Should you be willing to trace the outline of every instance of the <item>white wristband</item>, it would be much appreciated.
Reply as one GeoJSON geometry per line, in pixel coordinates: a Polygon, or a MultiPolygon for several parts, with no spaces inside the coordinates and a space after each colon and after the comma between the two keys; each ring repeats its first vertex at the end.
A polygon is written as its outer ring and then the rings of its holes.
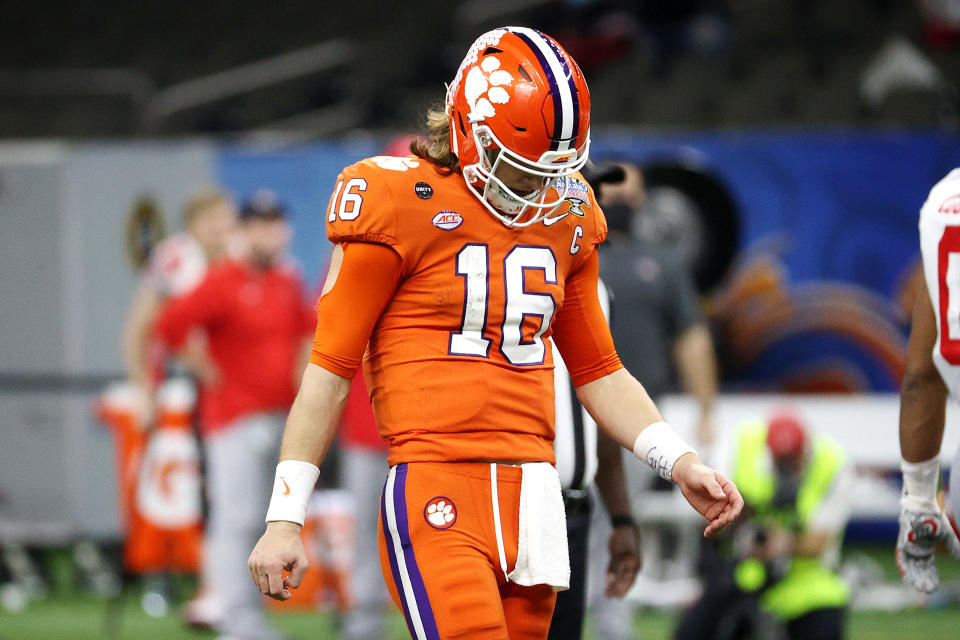
{"type": "Polygon", "coordinates": [[[672,474],[675,463],[683,455],[687,453],[697,453],[694,449],[675,433],[668,423],[659,421],[649,425],[641,431],[634,444],[633,451],[636,456],[647,463],[662,477],[668,481],[672,481],[672,474]]]}
{"type": "Polygon", "coordinates": [[[318,467],[310,463],[297,460],[283,460],[277,466],[274,486],[265,521],[288,521],[303,525],[305,520],[307,504],[319,475],[320,471],[318,467]]]}
{"type": "Polygon", "coordinates": [[[903,490],[901,500],[902,505],[913,509],[928,508],[936,504],[936,497],[940,473],[940,464],[939,455],[928,460],[916,463],[911,463],[901,459],[901,467],[903,479],[903,490]]]}

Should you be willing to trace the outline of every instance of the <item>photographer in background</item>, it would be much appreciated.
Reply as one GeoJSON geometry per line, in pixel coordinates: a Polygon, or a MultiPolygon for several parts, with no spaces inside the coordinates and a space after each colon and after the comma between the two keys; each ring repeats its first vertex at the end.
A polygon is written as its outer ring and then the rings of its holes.
{"type": "Polygon", "coordinates": [[[747,516],[734,529],[713,569],[706,576],[704,594],[683,618],[675,636],[677,640],[731,640],[757,636],[758,631],[781,628],[789,640],[837,640],[843,637],[844,619],[850,597],[849,587],[835,572],[844,530],[849,517],[848,495],[851,477],[841,446],[825,435],[811,435],[793,412],[784,410],[775,414],[768,422],[756,421],[741,426],[734,443],[733,476],[744,497],[747,516]]]}

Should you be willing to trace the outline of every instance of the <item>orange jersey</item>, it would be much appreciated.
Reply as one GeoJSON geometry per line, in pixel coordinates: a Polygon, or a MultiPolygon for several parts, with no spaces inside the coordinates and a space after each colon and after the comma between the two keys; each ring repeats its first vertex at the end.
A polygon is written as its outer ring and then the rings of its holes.
{"type": "MultiPolygon", "coordinates": [[[[339,177],[327,213],[329,240],[348,246],[344,260],[350,257],[349,243],[374,243],[390,247],[400,258],[394,287],[373,327],[363,365],[380,433],[391,445],[389,462],[482,460],[553,461],[554,415],[551,326],[565,328],[556,339],[563,349],[583,346],[588,354],[572,360],[590,363],[574,375],[579,385],[620,368],[602,313],[598,313],[599,325],[589,307],[596,299],[596,247],[606,236],[606,223],[590,188],[579,174],[567,179],[567,215],[548,224],[540,222],[526,228],[508,228],[492,216],[469,190],[460,174],[443,174],[430,164],[418,158],[373,157],[346,168],[339,177]],[[576,281],[577,304],[564,304],[576,281]]],[[[322,330],[325,298],[321,298],[313,362],[342,375],[351,373],[329,344],[337,340],[322,330]]],[[[352,290],[350,306],[341,303],[334,312],[341,320],[362,304],[363,290],[352,290]]]]}

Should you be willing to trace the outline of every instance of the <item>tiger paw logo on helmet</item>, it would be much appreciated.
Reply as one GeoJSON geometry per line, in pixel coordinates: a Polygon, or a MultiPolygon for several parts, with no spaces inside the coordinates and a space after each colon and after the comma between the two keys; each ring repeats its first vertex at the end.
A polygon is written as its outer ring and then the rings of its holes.
{"type": "Polygon", "coordinates": [[[450,528],[454,525],[457,519],[457,511],[453,501],[444,496],[438,496],[428,501],[424,509],[424,518],[431,527],[441,530],[450,528]]]}
{"type": "Polygon", "coordinates": [[[465,80],[465,96],[468,104],[471,108],[471,118],[484,118],[496,116],[495,104],[507,104],[510,100],[510,95],[503,86],[513,84],[514,78],[510,73],[500,68],[501,64],[499,59],[495,57],[486,57],[480,64],[470,69],[465,80]]]}

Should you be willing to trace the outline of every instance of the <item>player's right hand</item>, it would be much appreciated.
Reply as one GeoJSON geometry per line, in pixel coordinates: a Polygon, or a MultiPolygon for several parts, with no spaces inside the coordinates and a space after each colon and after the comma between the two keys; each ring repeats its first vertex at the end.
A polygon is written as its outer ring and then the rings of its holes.
{"type": "Polygon", "coordinates": [[[953,557],[960,559],[960,543],[947,518],[935,502],[925,502],[915,501],[909,504],[903,504],[899,519],[900,527],[895,555],[897,564],[905,583],[921,591],[931,593],[938,587],[938,576],[935,564],[935,552],[938,544],[944,542],[953,557]]]}
{"type": "Polygon", "coordinates": [[[289,589],[297,588],[300,584],[308,566],[307,558],[300,535],[301,526],[293,522],[276,521],[268,523],[266,531],[257,543],[248,559],[248,567],[254,583],[263,594],[278,600],[288,600],[291,596],[289,589]],[[290,572],[285,578],[283,572],[290,572]]]}

